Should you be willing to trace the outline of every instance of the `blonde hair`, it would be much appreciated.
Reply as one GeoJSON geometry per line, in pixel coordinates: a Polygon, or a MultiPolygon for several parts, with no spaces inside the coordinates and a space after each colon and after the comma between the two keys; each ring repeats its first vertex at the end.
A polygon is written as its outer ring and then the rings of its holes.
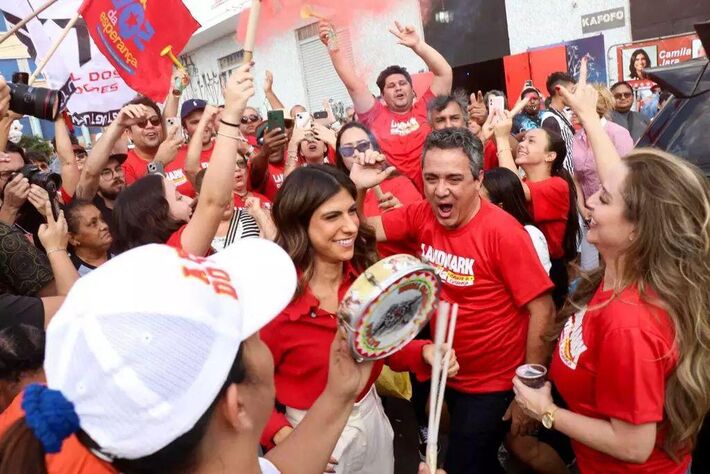
{"type": "MultiPolygon", "coordinates": [[[[676,156],[654,149],[644,148],[633,151],[622,160],[629,169],[622,192],[626,218],[636,226],[635,238],[622,255],[623,259],[614,290],[617,295],[625,288],[636,285],[643,301],[668,311],[675,330],[675,349],[678,353],[677,365],[667,380],[664,405],[667,431],[664,448],[670,456],[694,445],[704,417],[710,409],[710,185],[699,169],[676,156]]],[[[605,269],[599,268],[584,276],[577,290],[560,312],[557,323],[558,330],[569,317],[587,305],[601,282],[605,269]]]]}
{"type": "Polygon", "coordinates": [[[612,94],[606,86],[602,84],[593,84],[594,89],[598,92],[598,96],[596,110],[599,116],[609,118],[610,111],[614,109],[615,102],[612,94]]]}

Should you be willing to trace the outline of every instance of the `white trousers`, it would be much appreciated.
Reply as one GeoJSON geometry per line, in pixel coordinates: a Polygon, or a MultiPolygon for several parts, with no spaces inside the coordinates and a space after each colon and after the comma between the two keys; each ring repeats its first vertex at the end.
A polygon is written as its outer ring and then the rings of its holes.
{"type": "MultiPolygon", "coordinates": [[[[394,470],[393,441],[394,435],[391,425],[384,412],[381,400],[373,385],[369,392],[360,402],[356,403],[332,454],[338,463],[335,467],[336,474],[392,474],[394,470]]],[[[303,418],[307,412],[286,407],[286,417],[294,428],[303,418]]]]}

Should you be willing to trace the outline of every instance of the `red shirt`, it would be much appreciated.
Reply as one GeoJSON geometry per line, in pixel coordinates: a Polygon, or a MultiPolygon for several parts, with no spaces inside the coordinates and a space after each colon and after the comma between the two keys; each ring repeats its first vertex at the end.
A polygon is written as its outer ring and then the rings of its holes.
{"type": "MultiPolygon", "coordinates": [[[[187,146],[182,146],[178,151],[175,159],[164,168],[166,177],[174,183],[181,194],[191,197],[195,197],[195,191],[192,185],[188,180],[184,173],[184,167],[187,150],[187,146]]],[[[125,179],[128,186],[140,178],[148,174],[147,167],[150,161],[142,159],[136,154],[134,150],[129,150],[127,154],[127,158],[123,165],[125,179]]],[[[214,146],[213,144],[209,149],[201,152],[200,162],[203,168],[206,168],[212,153],[214,146]]]]}
{"type": "MultiPolygon", "coordinates": [[[[265,196],[259,193],[253,191],[249,191],[252,197],[260,199],[262,208],[270,210],[272,207],[272,201],[265,196]]],[[[233,193],[234,200],[234,204],[235,208],[245,208],[245,201],[242,197],[235,193],[233,193]]]]}
{"type": "Polygon", "coordinates": [[[188,224],[183,225],[168,238],[166,245],[170,246],[179,250],[183,249],[181,241],[182,235],[184,231],[188,224]]]}
{"type": "MultiPolygon", "coordinates": [[[[307,287],[304,294],[296,298],[268,325],[260,331],[260,336],[270,349],[274,360],[274,377],[276,392],[276,399],[285,406],[301,410],[308,410],[324,390],[328,375],[330,346],[338,327],[337,317],[319,307],[319,301],[307,287]]],[[[375,362],[370,378],[357,400],[365,396],[378,377],[385,363],[395,371],[412,371],[423,381],[430,375],[430,367],[425,362],[421,354],[423,346],[432,341],[415,339],[407,345],[402,350],[386,359],[375,362]]],[[[263,446],[272,447],[273,436],[283,427],[290,426],[284,414],[274,411],[260,439],[263,446]]],[[[343,269],[343,278],[338,291],[338,297],[341,301],[345,293],[358,276],[358,272],[347,262],[343,269]]]]}
{"type": "MultiPolygon", "coordinates": [[[[396,176],[381,183],[380,187],[383,193],[392,193],[400,202],[404,206],[417,202],[422,200],[422,196],[412,183],[410,179],[404,176],[396,176]]],[[[418,248],[415,242],[382,242],[377,244],[379,254],[381,258],[397,254],[406,254],[417,255],[418,248]]],[[[382,214],[377,197],[374,189],[369,189],[366,194],[364,202],[364,213],[365,217],[369,217],[378,216],[382,214]]]]}
{"type": "MultiPolygon", "coordinates": [[[[470,222],[454,230],[447,229],[439,224],[428,202],[423,201],[382,214],[382,221],[386,236],[391,240],[410,240],[420,245],[422,259],[435,266],[442,281],[442,299],[459,305],[454,348],[461,368],[457,376],[449,380],[448,386],[465,393],[487,393],[511,389],[515,369],[525,361],[528,323],[530,317],[525,305],[553,287],[534,249],[529,236],[521,224],[506,212],[482,199],[480,209],[470,222]]],[[[436,317],[431,321],[434,327],[436,317]]]]}
{"type": "MultiPolygon", "coordinates": [[[[60,452],[55,454],[46,454],[45,459],[48,474],[112,474],[118,472],[108,464],[93,456],[87,448],[81,444],[75,435],[72,435],[64,441],[60,452]]],[[[4,434],[16,421],[25,416],[25,413],[21,406],[22,400],[22,392],[15,397],[13,401],[0,415],[0,435],[4,434]]]]}
{"type": "MultiPolygon", "coordinates": [[[[188,179],[184,171],[185,164],[188,146],[183,146],[178,150],[175,160],[165,167],[165,171],[166,177],[174,183],[180,193],[189,197],[194,198],[196,194],[195,189],[188,179]]],[[[207,168],[214,148],[214,141],[207,150],[203,149],[200,155],[200,165],[202,169],[207,168]]]]}
{"type": "Polygon", "coordinates": [[[499,167],[499,163],[497,153],[497,146],[494,140],[488,140],[484,146],[483,167],[484,171],[499,167]]]}
{"type": "Polygon", "coordinates": [[[535,182],[524,180],[530,191],[530,208],[535,225],[541,230],[547,241],[551,259],[559,259],[564,257],[564,238],[567,225],[570,203],[569,187],[566,181],[560,177],[552,177],[541,181],[535,182]]]}
{"type": "MultiPolygon", "coordinates": [[[[271,201],[274,201],[277,193],[283,183],[286,160],[286,150],[284,153],[284,159],[277,163],[268,162],[267,169],[263,182],[257,190],[271,201]]],[[[251,160],[248,164],[248,168],[249,176],[247,181],[249,184],[249,188],[251,191],[251,160]]]]}
{"type": "Polygon", "coordinates": [[[358,113],[359,120],[370,128],[376,137],[382,151],[387,157],[390,164],[394,166],[404,175],[410,178],[419,190],[423,189],[421,158],[424,142],[431,129],[427,119],[427,105],[435,96],[430,89],[414,103],[412,109],[408,112],[400,114],[391,111],[379,101],[368,111],[364,113],[358,113]]]}
{"type": "MultiPolygon", "coordinates": [[[[677,349],[674,344],[674,329],[669,315],[658,307],[642,301],[636,288],[627,288],[614,298],[611,290],[605,292],[601,285],[588,305],[588,310],[579,312],[568,320],[562,332],[551,363],[550,376],[571,411],[589,417],[606,420],[613,418],[632,424],[659,423],[664,420],[664,400],[667,380],[677,363],[677,349]]],[[[621,461],[573,440],[572,444],[581,473],[685,473],[690,461],[690,454],[679,455],[680,463],[676,464],[662,449],[663,433],[660,428],[657,432],[656,445],[649,459],[644,464],[634,464],[621,461]]]]}

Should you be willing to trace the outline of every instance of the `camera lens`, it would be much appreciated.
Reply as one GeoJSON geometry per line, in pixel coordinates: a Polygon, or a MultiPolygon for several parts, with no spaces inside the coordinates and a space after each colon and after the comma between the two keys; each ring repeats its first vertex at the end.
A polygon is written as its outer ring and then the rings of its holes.
{"type": "Polygon", "coordinates": [[[9,83],[10,93],[10,110],[19,114],[28,115],[47,120],[54,121],[58,115],[59,93],[55,90],[28,86],[20,83],[9,83]]]}

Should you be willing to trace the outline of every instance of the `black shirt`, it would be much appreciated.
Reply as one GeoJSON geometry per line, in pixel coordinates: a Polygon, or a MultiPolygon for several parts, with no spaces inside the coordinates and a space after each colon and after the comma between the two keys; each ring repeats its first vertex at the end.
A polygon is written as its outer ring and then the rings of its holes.
{"type": "Polygon", "coordinates": [[[8,293],[27,296],[34,295],[53,281],[54,277],[47,256],[32,245],[20,231],[0,222],[0,294],[8,293]]]}

